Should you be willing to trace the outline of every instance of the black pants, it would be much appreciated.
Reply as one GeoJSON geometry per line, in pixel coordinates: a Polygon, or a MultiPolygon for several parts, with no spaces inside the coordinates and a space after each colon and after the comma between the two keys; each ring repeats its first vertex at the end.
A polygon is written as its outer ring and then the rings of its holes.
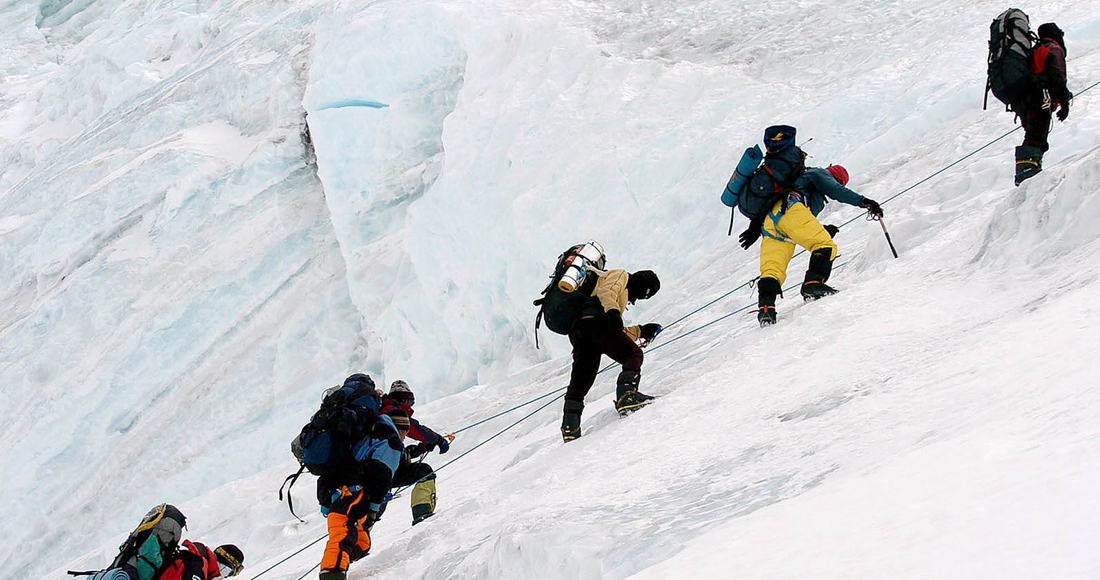
{"type": "Polygon", "coordinates": [[[584,398],[593,385],[601,363],[601,357],[605,354],[622,365],[624,371],[640,372],[643,361],[643,350],[620,329],[613,328],[604,317],[584,318],[576,323],[569,337],[573,350],[573,360],[570,380],[565,399],[583,403],[584,398]]]}
{"type": "Polygon", "coordinates": [[[1042,96],[1040,92],[1036,95],[1030,95],[1013,104],[1012,109],[1019,117],[1025,133],[1022,145],[1038,148],[1045,153],[1049,148],[1048,137],[1052,122],[1052,108],[1043,109],[1042,96]]]}
{"type": "Polygon", "coordinates": [[[403,457],[401,462],[393,477],[392,486],[396,488],[415,484],[433,474],[434,470],[429,464],[422,462],[411,462],[403,457]]]}

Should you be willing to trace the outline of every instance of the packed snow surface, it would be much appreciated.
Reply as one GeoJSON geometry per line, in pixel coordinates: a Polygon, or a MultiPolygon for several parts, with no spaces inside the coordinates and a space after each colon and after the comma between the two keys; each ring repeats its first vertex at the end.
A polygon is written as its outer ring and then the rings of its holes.
{"type": "Polygon", "coordinates": [[[730,214],[717,200],[737,158],[772,123],[794,124],[813,165],[844,164],[856,191],[881,202],[1013,129],[1012,117],[996,102],[981,110],[988,23],[1007,6],[990,0],[782,0],[774,2],[480,1],[110,2],[0,1],[0,409],[0,579],[61,578],[66,570],[102,567],[149,506],[168,500],[189,515],[189,536],[208,543],[236,542],[247,552],[245,578],[297,580],[319,561],[323,531],[308,475],[293,489],[302,524],[275,498],[279,483],[297,467],[287,444],[318,404],[321,391],[353,371],[369,372],[381,386],[402,377],[418,392],[417,418],[443,432],[459,429],[566,386],[568,341],[543,329],[535,350],[532,307],[560,250],[592,238],[604,244],[612,267],[656,270],[663,290],[626,313],[627,322],[661,322],[669,327],[647,351],[641,390],[661,396],[653,406],[620,421],[611,407],[615,366],[602,373],[590,394],[581,439],[563,446],[557,427],[562,403],[552,395],[460,432],[449,454],[427,458],[439,471],[439,515],[411,529],[404,496],[375,528],[372,554],[352,566],[349,578],[1091,578],[1100,575],[1100,359],[1096,358],[1100,281],[1100,89],[1081,93],[1100,78],[1100,2],[1037,0],[1022,5],[1036,24],[1056,20],[1067,33],[1070,89],[1079,93],[1066,123],[1055,123],[1043,173],[1017,188],[1011,183],[1013,134],[885,204],[886,222],[901,258],[893,260],[880,229],[851,207],[831,203],[822,222],[842,224],[833,298],[803,305],[796,295],[806,258],[793,260],[777,326],[760,330],[751,311],[758,256],[726,236],[730,214]]]}

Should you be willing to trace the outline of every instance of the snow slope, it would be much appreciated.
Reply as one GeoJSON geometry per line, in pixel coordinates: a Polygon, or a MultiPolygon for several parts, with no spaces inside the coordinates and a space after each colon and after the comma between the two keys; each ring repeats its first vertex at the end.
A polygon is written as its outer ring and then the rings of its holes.
{"type": "MultiPolygon", "coordinates": [[[[626,314],[631,321],[674,321],[756,276],[756,259],[724,236],[729,216],[716,200],[737,154],[774,121],[797,125],[815,164],[844,163],[858,192],[883,200],[1012,128],[1010,114],[980,110],[986,25],[1003,7],[995,2],[787,1],[759,5],[747,2],[428,2],[229,4],[202,9],[193,3],[7,3],[0,14],[4,28],[0,198],[0,382],[3,386],[0,577],[62,577],[64,569],[102,564],[149,505],[167,499],[185,508],[193,537],[245,546],[249,579],[323,533],[308,481],[294,489],[307,523],[296,523],[273,493],[293,464],[285,446],[326,387],[353,369],[410,381],[428,403],[416,415],[441,430],[461,427],[565,385],[569,346],[548,332],[534,351],[531,306],[558,251],[579,240],[600,239],[614,267],[655,269],[665,282],[661,294],[626,314]]],[[[351,577],[498,578],[800,577],[1091,577],[1099,572],[1095,490],[1100,474],[1095,349],[1098,279],[1100,94],[1086,93],[1054,132],[1045,172],[1018,189],[1011,186],[1011,150],[1018,132],[885,206],[900,260],[892,260],[877,227],[858,220],[841,231],[835,298],[809,305],[780,301],[781,325],[761,331],[748,312],[686,334],[755,300],[747,287],[669,328],[647,355],[642,388],[663,396],[655,406],[620,422],[610,408],[615,369],[601,375],[591,395],[580,441],[560,444],[558,401],[440,472],[440,513],[414,530],[400,504],[376,527],[373,555],[353,566],[351,577]]],[[[1095,2],[1034,2],[1022,8],[1067,30],[1073,91],[1100,79],[1100,19],[1095,2]]],[[[438,467],[508,426],[537,404],[461,433],[450,455],[429,458],[438,467]]],[[[320,558],[315,545],[261,577],[296,579],[320,558]]],[[[834,223],[858,216],[853,208],[831,207],[822,218],[834,223]]],[[[805,259],[794,260],[788,283],[798,282],[805,259]]]]}

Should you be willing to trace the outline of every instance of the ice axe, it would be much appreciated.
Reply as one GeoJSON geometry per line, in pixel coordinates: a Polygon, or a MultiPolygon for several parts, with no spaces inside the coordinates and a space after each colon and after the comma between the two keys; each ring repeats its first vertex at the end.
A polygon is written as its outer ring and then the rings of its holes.
{"type": "Polygon", "coordinates": [[[893,244],[890,236],[884,222],[883,218],[879,217],[874,219],[879,222],[881,227],[890,248],[894,258],[898,258],[899,256],[893,244]]]}

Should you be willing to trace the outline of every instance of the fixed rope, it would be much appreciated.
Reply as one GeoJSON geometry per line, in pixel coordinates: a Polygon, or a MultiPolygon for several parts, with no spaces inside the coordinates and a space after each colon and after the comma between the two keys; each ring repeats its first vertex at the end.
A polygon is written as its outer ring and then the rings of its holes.
{"type": "MultiPolygon", "coordinates": [[[[442,465],[433,472],[438,472],[500,436],[554,403],[560,398],[567,387],[561,387],[524,402],[454,431],[455,434],[468,430],[511,412],[556,394],[559,395],[494,434],[488,438],[442,465]]],[[[1021,129],[1023,126],[1017,126],[985,144],[884,200],[882,206],[918,187],[1021,129]]],[[[751,303],[654,346],[649,352],[653,352],[663,347],[750,309],[753,305],[751,303]]],[[[664,328],[670,328],[755,282],[754,278],[680,317],[664,328]]],[[[327,537],[326,533],[253,577],[252,580],[256,579],[327,537]]],[[[841,224],[841,228],[848,226],[867,214],[859,214],[841,224]]],[[[1075,98],[1100,85],[1100,80],[1075,94],[1075,98]]],[[[597,376],[615,367],[619,363],[611,363],[599,370],[597,376]]],[[[394,499],[403,491],[423,480],[423,479],[401,488],[394,493],[394,499]]],[[[320,564],[314,566],[297,580],[302,580],[320,564]]],[[[849,260],[835,266],[834,269],[839,269],[851,262],[849,260]]],[[[806,249],[801,249],[792,259],[806,253],[806,249]]],[[[799,284],[792,284],[783,291],[793,290],[799,284]]]]}

